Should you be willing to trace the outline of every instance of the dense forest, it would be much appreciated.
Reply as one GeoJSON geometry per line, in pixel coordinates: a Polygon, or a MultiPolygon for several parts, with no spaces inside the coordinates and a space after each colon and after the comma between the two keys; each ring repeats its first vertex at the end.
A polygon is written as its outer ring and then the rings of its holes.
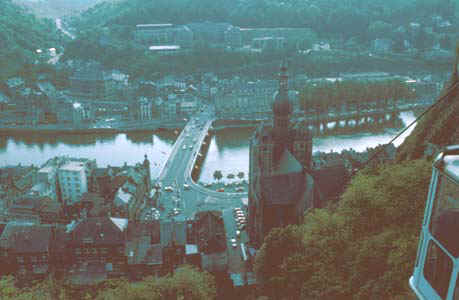
{"type": "Polygon", "coordinates": [[[399,26],[436,14],[451,20],[455,18],[457,0],[375,0],[371,1],[351,0],[344,1],[336,0],[310,0],[306,1],[294,0],[275,1],[271,0],[230,1],[222,0],[160,0],[154,1],[132,0],[134,1],[105,2],[95,6],[84,13],[77,23],[82,30],[105,26],[124,25],[132,26],[141,23],[169,23],[182,24],[205,20],[220,22],[228,22],[241,27],[310,27],[322,37],[341,35],[346,37],[364,35],[372,25],[378,29],[377,22],[382,22],[389,26],[399,26]]]}
{"type": "MultiPolygon", "coordinates": [[[[324,39],[338,45],[358,49],[368,49],[371,41],[377,38],[392,38],[397,47],[404,41],[399,26],[407,26],[411,22],[419,22],[424,27],[434,26],[432,17],[436,15],[451,22],[456,29],[458,0],[448,0],[362,1],[358,0],[338,1],[313,0],[305,1],[292,0],[280,1],[256,0],[243,1],[209,0],[164,0],[150,1],[134,0],[132,1],[109,1],[98,4],[77,16],[69,18],[69,24],[79,37],[67,46],[64,59],[94,59],[100,61],[108,68],[119,69],[135,77],[152,77],[154,73],[187,73],[199,71],[213,71],[231,67],[242,68],[255,62],[264,63],[274,60],[273,55],[250,55],[246,53],[230,52],[195,41],[191,53],[168,58],[156,56],[134,41],[135,24],[144,23],[163,23],[184,24],[203,21],[226,22],[243,27],[306,27],[311,29],[310,44],[324,39]]],[[[360,71],[385,70],[398,65],[401,58],[387,59],[380,63],[377,58],[347,57],[339,58],[335,52],[333,57],[314,57],[312,62],[303,57],[295,57],[295,62],[305,61],[312,75],[319,75],[335,69],[343,71],[361,66],[360,71]]],[[[433,46],[433,34],[422,31],[418,36],[413,37],[413,45],[418,48],[433,46]]],[[[440,41],[443,48],[449,50],[451,46],[450,38],[447,37],[440,41]]],[[[412,62],[406,61],[409,65],[424,65],[423,61],[412,62]]],[[[437,68],[431,64],[426,67],[437,68]]],[[[294,53],[283,54],[290,56],[294,53]]]]}
{"type": "Polygon", "coordinates": [[[305,86],[300,95],[300,104],[303,109],[313,108],[316,112],[321,113],[333,108],[337,111],[341,110],[342,106],[351,104],[355,106],[357,110],[368,107],[372,105],[378,106],[379,105],[387,106],[390,101],[406,100],[416,98],[416,93],[405,83],[400,80],[387,80],[370,82],[360,81],[350,81],[345,81],[310,83],[305,86]]]}
{"type": "Polygon", "coordinates": [[[59,48],[63,41],[61,36],[51,20],[47,19],[39,19],[22,8],[12,3],[12,0],[1,0],[0,5],[0,81],[22,72],[27,72],[28,67],[30,70],[30,65],[40,59],[39,54],[35,51],[38,49],[59,48]]]}
{"type": "Polygon", "coordinates": [[[456,47],[456,60],[453,65],[452,76],[451,80],[446,85],[436,104],[432,109],[416,127],[412,133],[404,142],[400,147],[398,157],[400,161],[422,157],[425,153],[429,143],[437,145],[444,146],[453,143],[459,139],[459,131],[458,127],[459,121],[459,95],[458,91],[459,77],[458,73],[459,63],[459,41],[456,47]]]}
{"type": "Polygon", "coordinates": [[[261,290],[272,299],[409,299],[408,279],[412,272],[430,176],[431,162],[419,160],[363,171],[355,177],[336,206],[312,211],[306,215],[302,225],[273,230],[265,239],[264,243],[256,259],[255,269],[262,282],[261,290]]]}

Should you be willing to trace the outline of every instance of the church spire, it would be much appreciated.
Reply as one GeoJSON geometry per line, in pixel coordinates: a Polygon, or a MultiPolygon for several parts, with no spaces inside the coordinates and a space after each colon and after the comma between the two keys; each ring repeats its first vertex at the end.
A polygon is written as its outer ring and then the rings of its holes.
{"type": "Polygon", "coordinates": [[[276,136],[280,139],[282,139],[288,136],[288,129],[290,121],[290,116],[293,110],[290,102],[288,96],[288,81],[287,68],[285,62],[283,62],[280,69],[279,84],[279,90],[276,94],[273,105],[274,121],[274,131],[276,136]]]}
{"type": "MultiPolygon", "coordinates": [[[[288,83],[287,66],[285,60],[283,60],[281,66],[280,70],[279,85],[279,93],[286,93],[288,94],[288,83]]],[[[286,96],[288,97],[288,95],[286,96]]]]}

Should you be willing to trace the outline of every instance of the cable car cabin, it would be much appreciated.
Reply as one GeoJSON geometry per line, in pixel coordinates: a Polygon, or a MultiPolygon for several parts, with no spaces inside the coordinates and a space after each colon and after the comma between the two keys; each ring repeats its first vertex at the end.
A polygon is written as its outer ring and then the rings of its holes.
{"type": "Polygon", "coordinates": [[[411,287],[419,299],[434,300],[440,299],[447,300],[459,300],[459,216],[459,145],[446,148],[434,162],[431,181],[426,206],[416,261],[413,274],[409,282],[411,287]]]}

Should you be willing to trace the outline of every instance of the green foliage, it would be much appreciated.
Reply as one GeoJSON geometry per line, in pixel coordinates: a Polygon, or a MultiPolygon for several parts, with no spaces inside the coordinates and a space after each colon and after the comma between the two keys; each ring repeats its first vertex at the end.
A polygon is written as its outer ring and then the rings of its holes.
{"type": "Polygon", "coordinates": [[[459,121],[459,113],[458,88],[452,89],[452,84],[456,84],[458,81],[457,75],[453,73],[451,83],[446,85],[440,96],[442,100],[435,105],[418,123],[413,131],[410,135],[399,148],[397,155],[400,161],[408,159],[415,159],[423,156],[428,142],[440,146],[445,146],[453,143],[457,143],[457,125],[459,121]]]}
{"type": "Polygon", "coordinates": [[[213,174],[214,179],[218,180],[218,181],[222,179],[223,177],[223,175],[221,171],[220,170],[216,170],[213,174]]]}
{"type": "Polygon", "coordinates": [[[273,299],[394,299],[406,296],[408,289],[408,281],[415,259],[418,239],[430,177],[431,165],[429,161],[420,160],[403,163],[399,165],[386,166],[366,172],[362,172],[353,179],[336,208],[317,209],[307,214],[302,225],[273,230],[266,238],[256,258],[256,270],[263,283],[262,291],[273,299]],[[290,293],[275,293],[282,284],[289,287],[290,293]]]}
{"type": "Polygon", "coordinates": [[[354,104],[357,109],[365,108],[372,102],[376,102],[376,105],[385,105],[390,100],[413,99],[417,95],[411,90],[407,84],[399,80],[386,80],[384,81],[367,82],[365,81],[354,81],[310,83],[303,90],[300,96],[300,101],[301,105],[305,110],[313,108],[318,112],[322,112],[326,110],[330,107],[334,107],[339,110],[343,104],[354,104]]]}
{"type": "Polygon", "coordinates": [[[216,299],[216,292],[215,281],[211,275],[205,272],[200,272],[193,268],[188,266],[183,266],[175,271],[175,273],[171,276],[159,278],[150,277],[140,282],[132,283],[125,281],[117,282],[116,286],[101,291],[96,298],[98,300],[124,300],[128,299],[147,300],[189,299],[192,300],[216,299]]]}
{"type": "Polygon", "coordinates": [[[40,20],[25,11],[18,6],[12,3],[11,0],[1,0],[0,5],[0,80],[3,80],[11,76],[15,75],[23,69],[25,65],[34,63],[38,58],[36,53],[36,49],[58,48],[62,41],[54,25],[51,20],[44,19],[40,20]]]}
{"type": "Polygon", "coordinates": [[[214,277],[206,272],[201,272],[194,268],[186,265],[177,269],[173,275],[159,278],[149,277],[139,282],[131,283],[124,279],[114,279],[106,281],[96,286],[83,289],[50,279],[39,282],[28,287],[16,288],[14,277],[4,277],[0,278],[0,299],[5,300],[47,300],[52,299],[59,300],[82,299],[113,300],[126,300],[130,299],[143,300],[174,300],[179,299],[202,300],[209,300],[216,299],[216,289],[214,277]]]}
{"type": "Polygon", "coordinates": [[[59,299],[64,300],[68,299],[65,295],[64,290],[61,285],[50,279],[47,279],[36,283],[31,286],[23,287],[20,288],[16,286],[16,283],[13,277],[9,276],[0,278],[0,299],[5,300],[40,300],[59,299]]]}

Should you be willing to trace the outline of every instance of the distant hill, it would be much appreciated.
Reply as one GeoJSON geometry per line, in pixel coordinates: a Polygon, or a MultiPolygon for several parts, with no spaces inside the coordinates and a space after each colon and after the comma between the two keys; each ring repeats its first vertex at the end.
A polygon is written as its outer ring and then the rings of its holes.
{"type": "Polygon", "coordinates": [[[29,9],[34,12],[37,16],[41,17],[54,18],[61,17],[65,15],[69,15],[81,12],[101,2],[106,1],[114,1],[112,0],[12,0],[17,4],[29,9]]]}
{"type": "Polygon", "coordinates": [[[63,41],[60,33],[51,20],[43,19],[39,19],[17,5],[13,4],[11,0],[0,0],[0,81],[10,76],[17,74],[26,65],[34,63],[37,58],[36,49],[59,48],[63,41]]]}
{"type": "Polygon", "coordinates": [[[452,75],[450,82],[446,85],[440,97],[445,96],[443,100],[421,119],[412,133],[404,142],[400,147],[398,155],[399,160],[409,160],[418,158],[423,156],[430,144],[440,147],[453,144],[459,144],[459,69],[459,42],[456,51],[456,58],[452,75]]]}

